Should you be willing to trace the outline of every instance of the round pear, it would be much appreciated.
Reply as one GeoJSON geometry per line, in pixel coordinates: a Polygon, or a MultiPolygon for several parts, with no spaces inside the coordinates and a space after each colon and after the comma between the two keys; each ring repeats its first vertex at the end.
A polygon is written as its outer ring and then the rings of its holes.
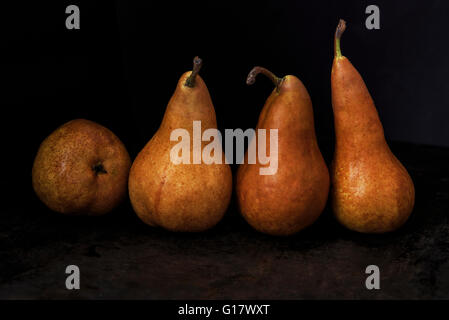
{"type": "Polygon", "coordinates": [[[122,201],[127,192],[127,183],[131,162],[129,155],[125,147],[118,137],[108,129],[92,121],[81,119],[77,119],[68,122],[58,128],[45,139],[40,146],[33,164],[32,173],[32,182],[33,188],[41,201],[53,211],[69,215],[101,215],[110,211],[122,201]]]}

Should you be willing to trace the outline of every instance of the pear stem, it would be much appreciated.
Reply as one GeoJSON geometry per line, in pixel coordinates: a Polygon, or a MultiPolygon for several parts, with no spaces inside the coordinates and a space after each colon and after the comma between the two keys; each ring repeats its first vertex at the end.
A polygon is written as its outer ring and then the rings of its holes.
{"type": "Polygon", "coordinates": [[[106,174],[107,172],[104,167],[101,163],[99,163],[97,164],[93,166],[92,165],[92,170],[94,171],[96,175],[101,174],[106,174]]]}
{"type": "Polygon", "coordinates": [[[344,32],[346,28],[346,23],[342,18],[341,20],[340,18],[339,23],[336,29],[334,41],[334,56],[337,58],[341,58],[342,56],[340,45],[340,41],[341,37],[344,32]]]}
{"type": "Polygon", "coordinates": [[[255,83],[256,77],[259,73],[263,74],[269,78],[274,84],[276,87],[276,89],[279,93],[279,88],[281,83],[282,83],[283,78],[280,78],[267,69],[259,66],[255,66],[249,73],[246,81],[247,85],[251,85],[255,83]]]}
{"type": "Polygon", "coordinates": [[[195,86],[195,81],[196,77],[200,70],[202,66],[202,59],[201,59],[197,56],[196,56],[193,61],[193,68],[191,73],[185,82],[185,86],[192,88],[195,86]]]}

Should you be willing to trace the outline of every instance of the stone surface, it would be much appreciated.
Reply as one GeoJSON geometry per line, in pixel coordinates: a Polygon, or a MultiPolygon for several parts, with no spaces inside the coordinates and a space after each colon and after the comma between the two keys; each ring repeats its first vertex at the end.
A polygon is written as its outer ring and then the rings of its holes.
{"type": "Polygon", "coordinates": [[[394,233],[382,235],[365,235],[351,232],[338,225],[328,208],[313,226],[292,237],[278,238],[260,234],[250,228],[239,215],[233,201],[223,221],[212,230],[198,234],[186,234],[172,233],[149,227],[139,220],[127,202],[110,215],[99,217],[67,217],[51,212],[40,203],[30,190],[30,200],[18,206],[3,209],[0,218],[0,299],[248,299],[449,299],[449,149],[435,148],[402,144],[395,144],[392,149],[409,171],[415,183],[417,197],[414,212],[404,227],[394,233]],[[365,267],[371,264],[379,265],[381,275],[381,290],[366,290],[365,285],[365,267]],[[65,267],[71,264],[79,266],[81,273],[81,289],[69,291],[65,287],[65,267]]]}

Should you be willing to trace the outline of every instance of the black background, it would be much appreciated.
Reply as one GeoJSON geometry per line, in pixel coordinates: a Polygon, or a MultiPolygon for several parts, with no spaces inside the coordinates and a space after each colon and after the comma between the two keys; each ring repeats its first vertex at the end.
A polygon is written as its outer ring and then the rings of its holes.
{"type": "Polygon", "coordinates": [[[316,130],[320,146],[327,161],[331,160],[333,147],[333,120],[330,98],[330,73],[332,61],[333,35],[339,17],[347,20],[348,28],[342,41],[342,51],[360,71],[375,101],[389,141],[401,141],[431,145],[449,146],[449,130],[446,124],[449,114],[449,91],[446,31],[449,3],[441,1],[322,1],[261,1],[253,2],[227,1],[164,2],[86,1],[30,2],[6,6],[1,9],[1,75],[3,82],[1,93],[3,143],[6,178],[2,179],[5,192],[13,191],[10,196],[23,198],[23,193],[30,194],[30,174],[33,159],[42,140],[60,125],[74,118],[86,118],[103,124],[121,137],[133,159],[158,128],[169,99],[181,74],[191,69],[192,59],[196,54],[203,58],[204,64],[201,74],[207,84],[215,106],[219,128],[250,128],[255,126],[261,108],[273,85],[268,80],[260,78],[252,88],[245,85],[246,75],[254,65],[263,65],[279,75],[294,74],[302,80],[310,93],[314,106],[316,130]],[[70,4],[78,4],[81,12],[81,30],[68,30],[65,26],[65,7],[70,4]],[[379,5],[381,15],[381,30],[365,29],[365,7],[370,4],[379,5]]]}
{"type": "MultiPolygon", "coordinates": [[[[11,208],[0,220],[0,273],[5,280],[29,272],[35,281],[23,280],[26,284],[58,283],[42,293],[41,297],[77,296],[60,288],[66,274],[53,272],[75,256],[82,264],[91,265],[91,278],[104,277],[109,290],[87,291],[86,298],[109,292],[109,297],[124,296],[113,280],[121,279],[127,287],[129,276],[136,287],[146,281],[161,281],[160,286],[182,296],[197,295],[188,284],[201,281],[203,256],[212,257],[207,266],[221,267],[219,258],[234,262],[222,272],[233,277],[232,269],[248,270],[249,274],[274,257],[280,271],[307,266],[312,270],[329,271],[322,280],[304,274],[303,286],[287,288],[290,280],[280,273],[278,285],[254,286],[256,292],[295,297],[304,288],[311,288],[305,297],[383,297],[447,297],[449,278],[447,271],[447,169],[448,149],[423,147],[418,145],[449,146],[449,134],[447,125],[449,99],[447,22],[449,3],[442,1],[321,1],[200,1],[179,3],[168,1],[87,1],[23,2],[2,6],[0,12],[0,77],[2,192],[5,207],[11,208]],[[180,75],[191,68],[193,56],[198,55],[205,61],[201,74],[208,86],[216,111],[219,128],[254,128],[263,104],[273,85],[262,77],[250,88],[244,82],[253,65],[263,65],[279,75],[294,74],[303,81],[313,100],[317,138],[327,163],[332,160],[334,135],[330,91],[330,74],[333,51],[333,35],[339,18],[346,19],[348,26],[342,41],[342,50],[361,73],[375,101],[389,142],[397,147],[392,149],[411,173],[417,192],[415,211],[407,225],[395,233],[376,238],[352,233],[337,225],[328,208],[314,226],[292,238],[277,239],[256,233],[241,218],[232,202],[224,222],[208,233],[195,235],[178,235],[146,227],[133,213],[128,201],[115,213],[98,220],[71,219],[50,212],[36,197],[31,186],[31,167],[40,143],[57,127],[74,118],[87,118],[108,127],[124,142],[133,159],[157,129],[180,75]],[[147,260],[134,275],[126,261],[143,253],[157,258],[175,251],[186,267],[174,272],[195,270],[181,289],[176,282],[166,282],[170,268],[157,269],[147,260]],[[390,288],[376,295],[360,286],[366,275],[361,271],[372,260],[386,267],[390,288]],[[81,30],[67,30],[65,9],[68,4],[78,4],[81,11],[81,30]],[[367,30],[365,9],[368,4],[378,4],[381,14],[381,30],[367,30]],[[115,263],[111,278],[97,274],[109,259],[115,263]],[[122,248],[120,255],[101,246],[110,243],[122,248]],[[46,277],[40,276],[41,267],[48,271],[46,277]],[[351,282],[339,287],[341,278],[351,282]]],[[[165,292],[131,291],[131,297],[164,297],[165,292]]],[[[230,285],[217,295],[227,297],[236,292],[230,285]]],[[[235,278],[233,285],[245,294],[235,278]]],[[[14,294],[21,296],[20,285],[14,294]]],[[[3,294],[10,293],[6,285],[3,294]]]]}

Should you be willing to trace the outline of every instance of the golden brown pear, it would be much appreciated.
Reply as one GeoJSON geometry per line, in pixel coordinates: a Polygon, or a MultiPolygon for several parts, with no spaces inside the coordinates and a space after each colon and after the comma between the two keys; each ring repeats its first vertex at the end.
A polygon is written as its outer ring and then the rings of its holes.
{"type": "MultiPolygon", "coordinates": [[[[201,156],[201,151],[208,142],[201,142],[201,150],[194,149],[193,135],[193,121],[201,121],[201,136],[206,129],[217,129],[215,111],[207,88],[204,82],[198,74],[201,64],[201,60],[195,56],[193,71],[184,73],[181,77],[174,93],[168,104],[163,120],[157,132],[138,155],[132,166],[129,179],[129,194],[132,205],[139,218],[149,225],[154,226],[159,226],[172,231],[194,232],[209,229],[218,223],[223,216],[228,206],[232,190],[232,176],[230,168],[224,161],[224,154],[222,153],[221,164],[217,163],[207,164],[202,161],[198,164],[194,164],[193,157],[201,156]],[[180,141],[171,141],[170,137],[174,129],[185,129],[189,134],[190,164],[172,162],[170,155],[171,151],[180,141]]],[[[222,152],[220,141],[219,151],[222,152]]]]}
{"type": "Polygon", "coordinates": [[[75,119],[58,128],[42,142],[34,161],[32,172],[32,182],[34,190],[42,202],[54,211],[66,214],[81,215],[100,215],[111,211],[126,196],[128,175],[131,164],[130,158],[125,147],[118,137],[108,129],[92,121],[81,119],[75,119]]]}
{"type": "Polygon", "coordinates": [[[335,55],[331,74],[332,102],[334,117],[336,140],[335,152],[331,174],[332,184],[332,202],[333,210],[338,221],[349,229],[365,233],[382,233],[396,230],[407,220],[413,209],[415,193],[413,183],[407,171],[390,150],[385,140],[383,128],[373,101],[361,76],[346,57],[341,55],[340,44],[340,38],[345,29],[345,22],[341,19],[335,34],[335,55]]]}
{"type": "MultiPolygon", "coordinates": [[[[278,162],[277,171],[270,175],[261,175],[260,169],[269,166],[261,164],[257,156],[256,164],[248,164],[248,150],[245,156],[246,161],[238,168],[236,187],[238,203],[243,216],[250,225],[261,232],[273,235],[291,235],[312,224],[319,216],[325,207],[329,190],[329,172],[318,146],[315,133],[312,103],[306,88],[297,77],[290,75],[280,79],[264,68],[256,67],[249,74],[247,83],[252,84],[257,74],[262,73],[268,76],[275,83],[276,87],[268,98],[261,112],[256,129],[256,136],[259,129],[266,129],[267,145],[266,149],[268,155],[270,148],[269,129],[278,129],[278,162]]],[[[256,137],[250,143],[249,151],[256,141],[256,137]]]]}

